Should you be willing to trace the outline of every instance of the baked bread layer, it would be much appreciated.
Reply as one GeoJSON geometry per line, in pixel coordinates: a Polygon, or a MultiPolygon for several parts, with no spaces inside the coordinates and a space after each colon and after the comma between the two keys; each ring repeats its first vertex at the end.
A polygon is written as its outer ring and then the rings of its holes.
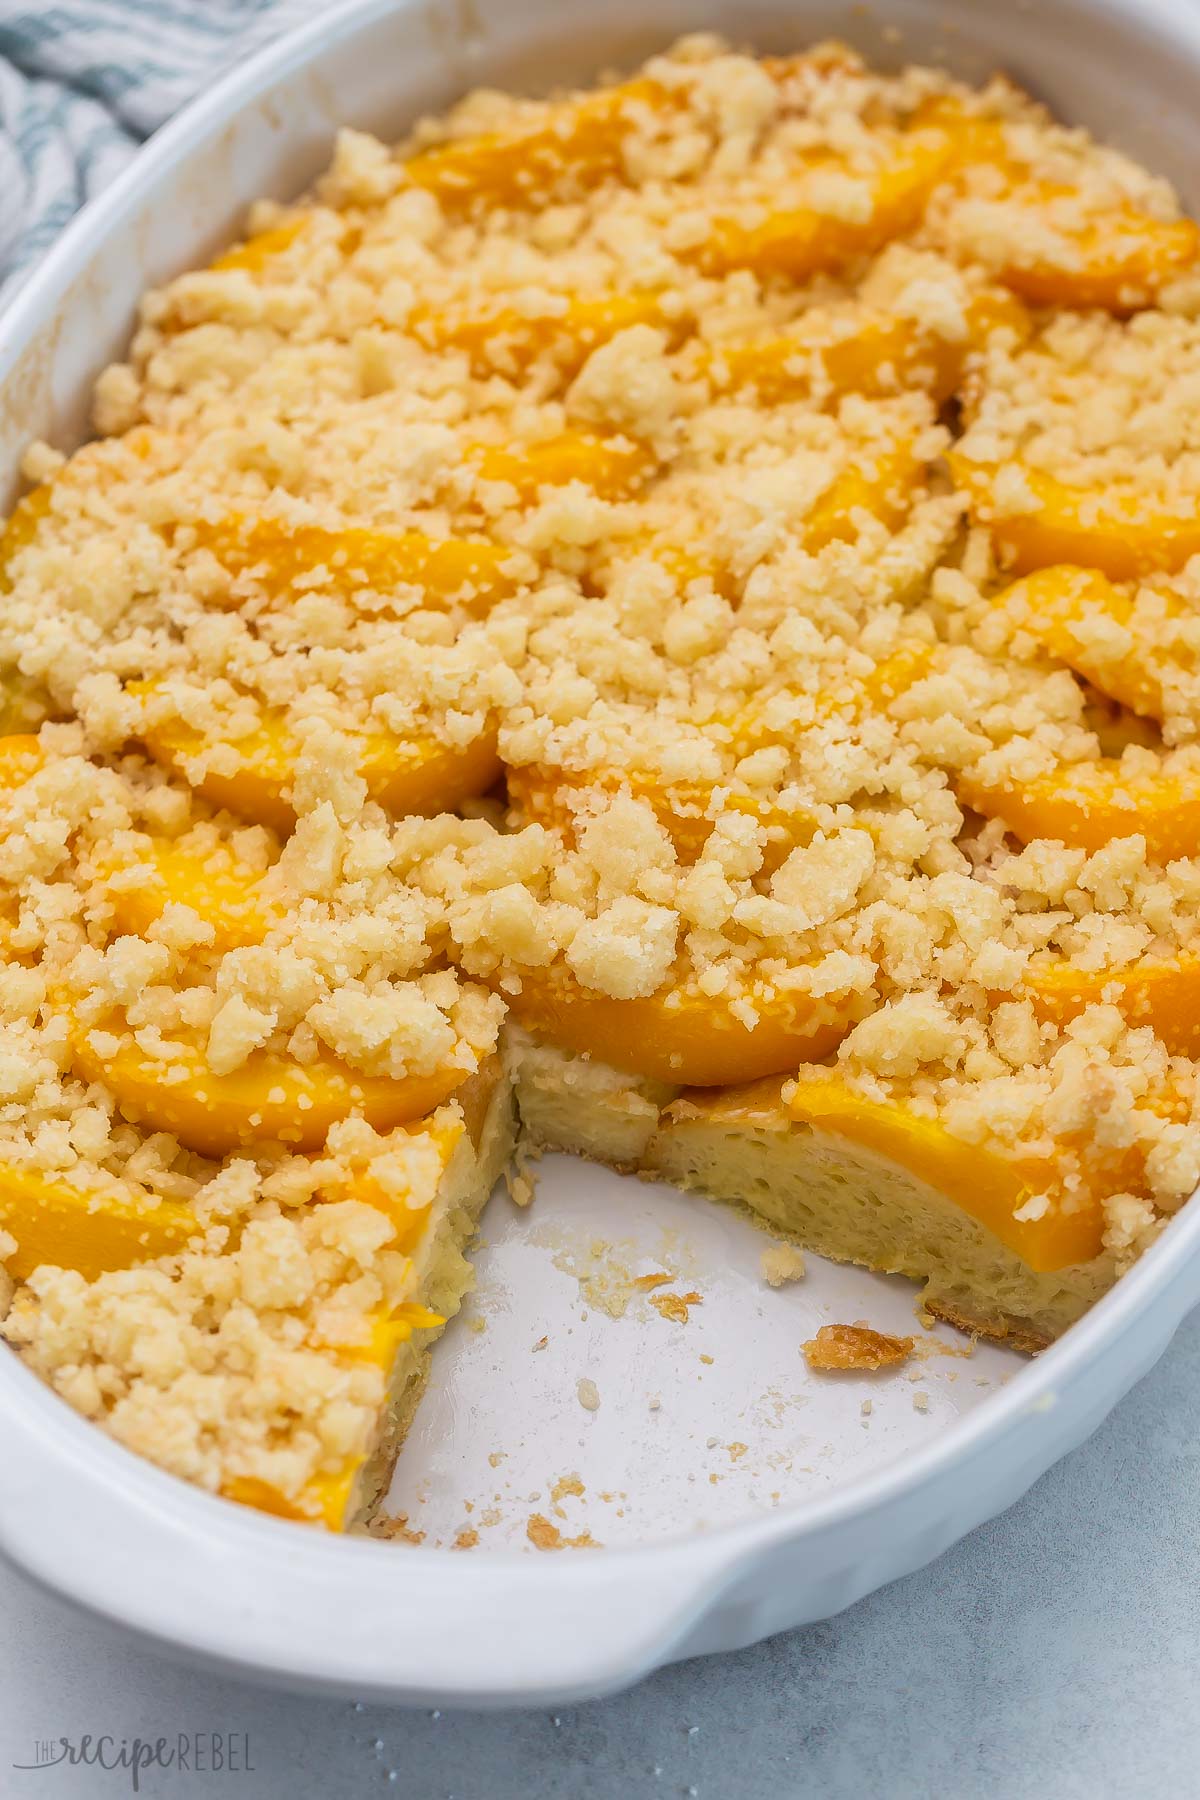
{"type": "Polygon", "coordinates": [[[1107,1252],[1084,1264],[1048,1272],[1033,1270],[954,1200],[896,1163],[862,1146],[792,1119],[779,1098],[780,1083],[763,1082],[714,1094],[672,1090],[522,1037],[510,1046],[522,1132],[535,1147],[574,1153],[748,1210],[755,1219],[814,1253],[919,1281],[921,1310],[969,1331],[1031,1351],[1045,1347],[1081,1316],[1116,1279],[1115,1259],[1107,1252]]]}

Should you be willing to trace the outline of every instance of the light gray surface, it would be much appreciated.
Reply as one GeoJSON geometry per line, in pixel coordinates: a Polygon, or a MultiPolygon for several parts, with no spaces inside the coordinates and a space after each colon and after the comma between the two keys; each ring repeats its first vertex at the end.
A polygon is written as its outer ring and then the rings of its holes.
{"type": "Polygon", "coordinates": [[[271,1800],[349,1800],[391,1792],[426,1800],[624,1800],[627,1795],[697,1796],[699,1800],[917,1800],[1025,1800],[1200,1794],[1200,1531],[1200,1314],[1184,1326],[1167,1356],[1085,1448],[1050,1473],[1021,1504],[927,1570],[879,1593],[840,1618],[737,1654],[671,1668],[619,1698],[554,1714],[432,1715],[265,1693],[180,1668],[0,1572],[0,1795],[16,1800],[98,1800],[130,1792],[128,1775],[62,1768],[15,1774],[10,1765],[31,1760],[36,1738],[92,1732],[149,1738],[182,1730],[249,1733],[253,1775],[143,1777],[142,1793],[171,1799],[213,1794],[271,1800]]]}

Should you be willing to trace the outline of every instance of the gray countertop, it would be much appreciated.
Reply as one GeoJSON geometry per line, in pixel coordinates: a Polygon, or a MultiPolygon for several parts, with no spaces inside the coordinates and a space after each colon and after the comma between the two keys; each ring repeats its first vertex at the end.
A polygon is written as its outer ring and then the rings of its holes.
{"type": "Polygon", "coordinates": [[[0,1795],[20,1800],[102,1800],[131,1791],[127,1772],[63,1767],[16,1773],[11,1765],[34,1760],[37,1739],[91,1734],[151,1738],[183,1731],[248,1734],[252,1773],[143,1775],[141,1792],[152,1796],[241,1795],[285,1800],[350,1800],[391,1792],[427,1800],[549,1800],[553,1797],[697,1796],[699,1800],[876,1800],[991,1800],[1200,1794],[1200,1556],[1196,1520],[1200,1483],[1200,1313],[1185,1325],[1165,1358],[1087,1445],[1050,1473],[1020,1505],[929,1568],[872,1597],[841,1617],[739,1653],[669,1668],[624,1696],[563,1711],[482,1715],[401,1711],[275,1694],[183,1668],[36,1591],[0,1567],[0,1795]]]}

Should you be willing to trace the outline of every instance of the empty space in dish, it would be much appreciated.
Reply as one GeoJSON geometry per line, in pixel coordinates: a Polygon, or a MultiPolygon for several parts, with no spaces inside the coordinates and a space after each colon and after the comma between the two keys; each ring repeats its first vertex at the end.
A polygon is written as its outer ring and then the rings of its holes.
{"type": "Polygon", "coordinates": [[[942,1326],[927,1329],[915,1315],[916,1285],[808,1255],[803,1279],[772,1289],[762,1277],[761,1256],[774,1240],[734,1209],[558,1154],[539,1163],[535,1201],[521,1210],[500,1190],[489,1203],[473,1259],[478,1284],[434,1351],[432,1377],[400,1456],[382,1517],[402,1540],[467,1549],[633,1546],[722,1525],[822,1496],[933,1440],[986,1400],[1027,1359],[942,1326]],[[820,1374],[809,1370],[801,1347],[822,1325],[857,1323],[917,1340],[908,1362],[873,1374],[820,1374]],[[671,1281],[639,1289],[637,1278],[661,1273],[671,1281]]]}

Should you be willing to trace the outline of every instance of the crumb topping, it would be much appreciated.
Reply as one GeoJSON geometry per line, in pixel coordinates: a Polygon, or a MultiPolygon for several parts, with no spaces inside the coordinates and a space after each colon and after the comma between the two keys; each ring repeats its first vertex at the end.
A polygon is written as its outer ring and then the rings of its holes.
{"type": "MultiPolygon", "coordinates": [[[[489,1068],[506,1019],[677,1091],[770,1076],[822,1082],[1020,1169],[1054,1165],[1062,1179],[1023,1192],[1017,1219],[1099,1206],[1105,1247],[1124,1262],[1150,1241],[1200,1176],[1196,1083],[1200,981],[1199,246],[1167,186],[995,79],[976,93],[927,68],[880,76],[838,44],[761,62],[693,36],[620,83],[537,102],[481,90],[394,149],[350,130],[309,197],[254,207],[240,245],[146,296],[130,353],[96,383],[94,440],[71,456],[35,443],[24,460],[29,487],[0,538],[0,658],[8,735],[0,741],[0,1160],[21,1206],[0,1204],[6,1336],[68,1400],[133,1447],[208,1488],[309,1498],[367,1453],[396,1343],[420,1325],[425,1257],[474,1078],[489,1068]]],[[[905,1355],[908,1341],[832,1326],[804,1349],[814,1367],[875,1367],[905,1355]]],[[[803,1273],[784,1244],[762,1258],[772,1286],[803,1273]]]]}

